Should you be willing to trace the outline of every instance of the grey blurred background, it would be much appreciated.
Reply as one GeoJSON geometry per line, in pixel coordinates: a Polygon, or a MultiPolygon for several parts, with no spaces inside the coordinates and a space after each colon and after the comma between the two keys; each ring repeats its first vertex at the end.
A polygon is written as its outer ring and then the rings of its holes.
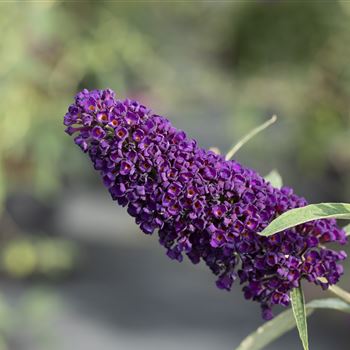
{"type": "MultiPolygon", "coordinates": [[[[258,306],[244,300],[238,285],[229,293],[216,289],[213,275],[204,267],[170,261],[154,237],[145,237],[127,215],[111,201],[89,161],[63,132],[63,116],[75,93],[83,88],[113,88],[121,98],[136,98],[172,120],[175,126],[185,130],[204,147],[217,146],[224,152],[241,137],[275,113],[279,118],[278,122],[246,145],[236,156],[239,161],[264,175],[274,168],[279,169],[286,183],[311,202],[330,201],[350,201],[350,3],[346,1],[277,1],[185,2],[88,1],[2,2],[0,6],[0,211],[0,350],[79,349],[93,350],[140,349],[234,349],[244,337],[262,323],[258,306]]],[[[320,311],[309,319],[311,349],[348,349],[350,317],[340,313],[320,311]]],[[[293,331],[267,348],[291,350],[300,348],[297,333],[293,331]]],[[[308,299],[329,295],[309,285],[305,292],[308,299]]],[[[341,286],[350,290],[350,275],[347,267],[341,286]]]]}

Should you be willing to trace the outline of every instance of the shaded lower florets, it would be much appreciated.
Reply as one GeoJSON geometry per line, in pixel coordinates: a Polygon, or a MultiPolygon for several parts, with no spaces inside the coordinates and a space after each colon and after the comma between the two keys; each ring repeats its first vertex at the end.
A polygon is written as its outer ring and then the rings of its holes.
{"type": "Polygon", "coordinates": [[[345,251],[338,252],[322,247],[329,242],[346,243],[345,232],[337,227],[335,220],[320,220],[298,226],[269,237],[257,236],[275,217],[290,209],[307,205],[306,200],[295,195],[290,188],[275,189],[253,170],[245,168],[235,161],[225,161],[222,156],[199,148],[196,141],[188,138],[184,132],[176,129],[164,117],[151,113],[150,109],[132,100],[117,101],[112,90],[92,91],[83,90],[76,97],[75,103],[71,105],[64,119],[67,134],[77,134],[74,139],[84,152],[88,153],[95,167],[99,172],[113,199],[123,206],[127,206],[127,210],[145,234],[151,234],[158,229],[160,242],[166,249],[168,257],[181,261],[185,253],[194,264],[203,259],[218,278],[216,283],[219,288],[229,290],[237,277],[241,282],[245,298],[257,301],[261,304],[264,319],[272,318],[271,307],[276,304],[285,306],[289,305],[289,291],[298,286],[302,278],[326,288],[331,284],[337,283],[344,270],[338,262],[346,257],[345,251]]]}

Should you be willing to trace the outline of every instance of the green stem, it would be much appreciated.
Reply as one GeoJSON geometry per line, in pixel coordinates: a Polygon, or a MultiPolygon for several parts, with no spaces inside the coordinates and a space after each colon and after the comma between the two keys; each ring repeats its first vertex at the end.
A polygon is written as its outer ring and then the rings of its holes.
{"type": "Polygon", "coordinates": [[[350,304],[350,293],[339,287],[335,285],[329,287],[329,291],[331,292],[347,303],[350,304]]]}
{"type": "Polygon", "coordinates": [[[277,120],[277,116],[273,115],[269,120],[261,125],[254,129],[246,135],[233,146],[231,150],[227,153],[225,158],[227,161],[231,159],[236,152],[246,143],[256,135],[265,129],[272,124],[277,120]]]}

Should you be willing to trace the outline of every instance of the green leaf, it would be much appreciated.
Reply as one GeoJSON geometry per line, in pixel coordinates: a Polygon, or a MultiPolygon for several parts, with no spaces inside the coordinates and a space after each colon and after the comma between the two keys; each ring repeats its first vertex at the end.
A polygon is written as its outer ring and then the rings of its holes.
{"type": "MultiPolygon", "coordinates": [[[[259,350],[264,348],[264,347],[280,337],[282,335],[295,327],[296,325],[292,310],[288,309],[277,316],[260,327],[254,332],[244,339],[236,349],[237,350],[259,350]]],[[[309,308],[306,315],[311,315],[314,310],[309,308]]]]}
{"type": "Polygon", "coordinates": [[[335,285],[331,285],[333,286],[329,286],[329,291],[336,295],[337,297],[346,302],[346,303],[350,305],[350,293],[339,287],[335,285]]]}
{"type": "Polygon", "coordinates": [[[2,160],[0,157],[0,216],[1,216],[3,209],[3,207],[6,195],[6,190],[5,177],[3,171],[2,164],[2,160]]]}
{"type": "Polygon", "coordinates": [[[320,309],[318,308],[325,309],[331,309],[345,312],[350,313],[350,305],[342,300],[341,300],[337,298],[328,298],[326,299],[322,299],[314,300],[310,302],[306,305],[307,310],[312,309],[320,309]]]}
{"type": "MultiPolygon", "coordinates": [[[[267,322],[243,340],[236,350],[260,350],[290,330],[292,330],[296,325],[292,310],[288,309],[280,314],[270,321],[267,322]]],[[[315,309],[332,309],[350,313],[350,305],[336,298],[328,298],[326,299],[315,300],[306,304],[306,315],[309,316],[313,313],[315,309]]]]}
{"type": "Polygon", "coordinates": [[[314,204],[303,207],[290,210],[282,214],[274,220],[261,232],[259,234],[263,236],[269,236],[279,232],[310,221],[321,219],[331,218],[342,219],[350,219],[350,203],[321,203],[319,204],[314,204]]]}
{"type": "Polygon", "coordinates": [[[293,288],[290,294],[291,298],[291,303],[294,316],[299,334],[301,340],[303,345],[304,350],[308,350],[309,348],[308,340],[307,319],[305,303],[304,295],[302,289],[301,285],[297,288],[293,288]]]}
{"type": "Polygon", "coordinates": [[[281,175],[279,174],[277,170],[273,169],[269,174],[265,176],[265,180],[271,183],[272,186],[279,189],[282,187],[283,183],[281,175]]]}
{"type": "Polygon", "coordinates": [[[252,130],[235,144],[226,155],[225,160],[230,160],[237,151],[245,144],[251,139],[262,131],[264,130],[272,124],[276,122],[278,116],[274,115],[270,118],[270,119],[261,125],[252,130]]]}
{"type": "Polygon", "coordinates": [[[343,229],[345,230],[347,236],[350,236],[350,224],[346,225],[343,229]]]}

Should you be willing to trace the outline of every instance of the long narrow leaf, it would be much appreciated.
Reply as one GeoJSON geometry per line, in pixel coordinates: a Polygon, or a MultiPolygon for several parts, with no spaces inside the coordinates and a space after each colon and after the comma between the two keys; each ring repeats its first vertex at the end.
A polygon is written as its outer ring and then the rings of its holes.
{"type": "Polygon", "coordinates": [[[347,236],[350,236],[350,224],[346,225],[343,229],[345,230],[347,236]]]}
{"type": "MultiPolygon", "coordinates": [[[[241,343],[235,350],[260,350],[296,326],[292,310],[288,309],[260,327],[254,332],[244,339],[241,343]]],[[[321,299],[312,301],[306,304],[306,315],[310,316],[315,309],[332,309],[350,313],[350,305],[336,298],[328,298],[326,299],[321,299]]]]}
{"type": "Polygon", "coordinates": [[[261,232],[259,234],[263,236],[269,236],[281,231],[291,228],[300,224],[319,219],[333,218],[340,219],[350,219],[350,203],[321,203],[319,204],[314,204],[303,207],[290,210],[284,213],[278,217],[273,221],[261,232]]]}
{"type": "Polygon", "coordinates": [[[279,189],[281,188],[283,184],[281,175],[279,174],[277,170],[273,169],[269,174],[265,176],[265,180],[271,183],[272,186],[279,189]]]}
{"type": "Polygon", "coordinates": [[[230,160],[237,151],[246,143],[256,135],[265,129],[272,124],[277,120],[277,116],[273,115],[268,121],[257,127],[251,131],[235,144],[231,149],[226,155],[225,160],[230,160]]]}
{"type": "MultiPolygon", "coordinates": [[[[243,340],[240,344],[235,350],[258,350],[262,349],[269,344],[290,330],[292,330],[296,325],[293,313],[291,309],[288,309],[280,314],[270,321],[267,322],[256,330],[243,340]]],[[[310,316],[315,309],[307,309],[307,315],[310,316]]]]}
{"type": "Polygon", "coordinates": [[[320,299],[314,300],[310,302],[306,305],[307,310],[312,309],[320,309],[318,308],[325,309],[331,309],[345,312],[350,313],[350,305],[342,300],[341,300],[337,298],[328,298],[326,299],[320,299]]]}
{"type": "Polygon", "coordinates": [[[350,305],[350,293],[335,285],[333,285],[329,287],[329,290],[339,298],[344,301],[350,305]]]}
{"type": "Polygon", "coordinates": [[[305,303],[304,295],[302,289],[301,285],[297,288],[292,289],[291,294],[291,303],[294,316],[299,334],[301,340],[303,345],[304,350],[309,350],[308,336],[307,323],[307,319],[305,303]]]}

